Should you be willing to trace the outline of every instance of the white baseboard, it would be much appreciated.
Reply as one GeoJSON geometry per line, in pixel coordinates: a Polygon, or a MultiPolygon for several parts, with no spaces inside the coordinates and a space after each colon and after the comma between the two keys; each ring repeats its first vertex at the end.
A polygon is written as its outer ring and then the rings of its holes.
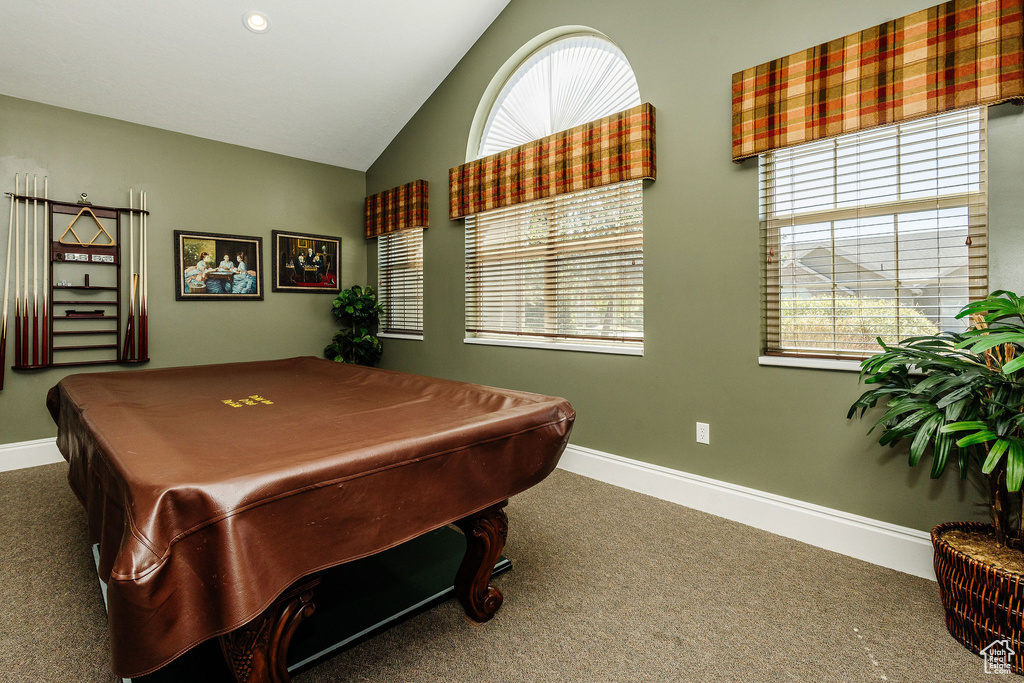
{"type": "Polygon", "coordinates": [[[55,438],[50,438],[31,441],[5,444],[0,444],[0,472],[62,462],[65,461],[56,446],[55,438]]]}
{"type": "MultiPolygon", "coordinates": [[[[568,471],[715,515],[892,569],[934,580],[932,561],[933,552],[928,533],[761,491],[569,444],[558,466],[568,471]]],[[[0,445],[0,472],[61,462],[62,458],[53,438],[31,441],[0,445]]]]}
{"type": "Polygon", "coordinates": [[[569,444],[558,466],[565,470],[682,505],[895,570],[934,580],[933,551],[928,533],[761,491],[569,444]]]}

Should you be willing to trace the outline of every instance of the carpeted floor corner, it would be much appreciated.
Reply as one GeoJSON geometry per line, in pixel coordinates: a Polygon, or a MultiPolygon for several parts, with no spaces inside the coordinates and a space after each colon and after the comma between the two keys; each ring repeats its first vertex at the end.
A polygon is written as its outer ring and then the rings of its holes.
{"type": "MultiPolygon", "coordinates": [[[[431,682],[812,681],[989,681],[981,661],[947,635],[936,584],[558,470],[544,483],[513,499],[507,509],[510,531],[505,553],[514,563],[513,571],[495,579],[506,599],[495,620],[481,627],[469,623],[452,600],[295,676],[296,683],[427,681],[431,682]]],[[[58,464],[0,474],[0,681],[112,681],[104,613],[87,540],[83,511],[66,485],[66,465],[58,464]]]]}

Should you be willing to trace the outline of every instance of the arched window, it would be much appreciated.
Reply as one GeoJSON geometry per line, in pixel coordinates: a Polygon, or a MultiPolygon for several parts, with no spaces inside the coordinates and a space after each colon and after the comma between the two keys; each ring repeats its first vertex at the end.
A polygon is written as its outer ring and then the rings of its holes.
{"type": "Polygon", "coordinates": [[[480,158],[586,123],[640,104],[639,90],[634,73],[622,51],[608,39],[596,35],[576,34],[560,37],[543,45],[527,57],[507,80],[494,100],[484,126],[476,156],[480,158]]]}
{"type": "MultiPolygon", "coordinates": [[[[643,180],[628,180],[468,215],[466,219],[466,342],[474,343],[643,354],[643,180]]],[[[623,52],[604,36],[574,32],[544,41],[543,37],[520,50],[521,60],[506,63],[506,79],[500,71],[477,111],[474,129],[480,133],[474,150],[472,133],[467,151],[472,161],[637,107],[641,102],[636,79],[623,52]]]]}

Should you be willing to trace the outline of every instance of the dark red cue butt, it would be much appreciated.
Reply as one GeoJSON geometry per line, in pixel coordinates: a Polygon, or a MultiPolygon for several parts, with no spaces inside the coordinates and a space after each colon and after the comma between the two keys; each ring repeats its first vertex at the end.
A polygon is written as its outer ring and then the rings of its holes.
{"type": "Polygon", "coordinates": [[[23,312],[22,329],[22,340],[20,365],[26,365],[29,358],[29,328],[28,309],[27,298],[26,300],[23,312]]]}
{"type": "Polygon", "coordinates": [[[127,360],[132,359],[134,354],[134,316],[133,312],[129,314],[125,331],[125,336],[122,353],[122,359],[127,360]]]}
{"type": "Polygon", "coordinates": [[[44,307],[42,319],[40,348],[41,348],[40,356],[44,365],[48,365],[50,362],[49,346],[48,315],[44,307]]]}
{"type": "Polygon", "coordinates": [[[20,300],[16,301],[15,312],[15,344],[14,365],[19,367],[22,363],[21,353],[21,329],[22,325],[21,323],[20,300]]]}
{"type": "Polygon", "coordinates": [[[0,390],[2,390],[4,385],[6,354],[7,330],[7,321],[5,316],[2,322],[2,327],[0,327],[0,390]]]}
{"type": "Polygon", "coordinates": [[[32,365],[37,366],[39,363],[39,334],[40,332],[38,316],[38,307],[36,301],[33,305],[32,342],[32,365]]]}

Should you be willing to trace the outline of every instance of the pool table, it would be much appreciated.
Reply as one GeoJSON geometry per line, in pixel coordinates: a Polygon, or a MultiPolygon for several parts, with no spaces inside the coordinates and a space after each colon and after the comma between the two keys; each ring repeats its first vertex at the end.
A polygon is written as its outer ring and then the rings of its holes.
{"type": "Polygon", "coordinates": [[[201,642],[218,636],[227,661],[239,681],[288,681],[284,658],[294,628],[315,609],[315,592],[321,570],[380,552],[448,524],[459,526],[467,540],[467,551],[455,578],[456,593],[470,618],[486,622],[501,605],[501,593],[489,583],[491,571],[505,541],[508,522],[503,510],[508,498],[538,483],[553,470],[567,442],[576,413],[564,399],[302,357],[281,360],[71,375],[50,390],[46,403],[58,427],[57,445],[69,464],[69,483],[86,510],[90,535],[99,545],[99,576],[106,582],[113,672],[126,678],[150,673],[201,642]]]}

